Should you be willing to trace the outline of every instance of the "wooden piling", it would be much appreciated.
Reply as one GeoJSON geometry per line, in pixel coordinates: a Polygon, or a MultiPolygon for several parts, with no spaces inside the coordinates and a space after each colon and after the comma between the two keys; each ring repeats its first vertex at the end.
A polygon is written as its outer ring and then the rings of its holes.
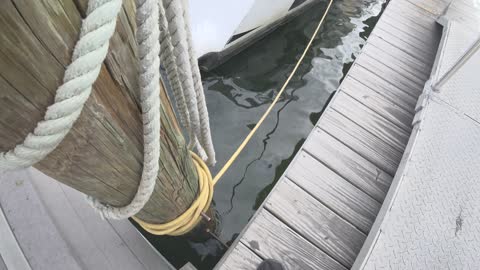
{"type": "MultiPolygon", "coordinates": [[[[124,0],[117,24],[116,31],[110,42],[110,49],[91,94],[77,122],[58,148],[35,166],[39,170],[59,181],[111,205],[120,206],[128,204],[135,194],[141,175],[143,160],[142,124],[137,77],[136,43],[134,38],[135,18],[134,0],[124,0]]],[[[27,134],[33,130],[37,122],[42,119],[47,107],[53,103],[55,91],[62,82],[63,75],[78,37],[82,19],[85,15],[88,0],[44,0],[40,1],[6,0],[0,3],[0,151],[6,151],[21,143],[27,134]]],[[[171,220],[188,208],[197,195],[198,177],[165,90],[161,88],[162,114],[160,172],[153,195],[142,211],[136,216],[148,222],[161,223],[171,220]]]]}

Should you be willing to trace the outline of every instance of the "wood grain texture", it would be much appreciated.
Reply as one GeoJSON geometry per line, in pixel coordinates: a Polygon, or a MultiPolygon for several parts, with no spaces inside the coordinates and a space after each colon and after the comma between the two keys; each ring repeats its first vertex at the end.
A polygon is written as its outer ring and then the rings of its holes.
{"type": "MultiPolygon", "coordinates": [[[[304,252],[310,245],[302,246],[297,243],[304,239],[345,267],[349,268],[373,222],[386,195],[403,154],[412,129],[411,124],[417,100],[430,73],[440,38],[441,30],[435,22],[436,15],[424,9],[425,3],[415,4],[413,0],[391,0],[362,51],[355,61],[309,137],[269,196],[259,213],[240,237],[240,241],[262,257],[283,259],[298,256],[302,262],[311,262],[311,252],[304,252]]],[[[288,261],[287,269],[310,269],[312,266],[299,266],[288,261]]]]}
{"type": "Polygon", "coordinates": [[[396,47],[401,48],[406,52],[416,58],[426,63],[432,63],[435,57],[436,49],[432,49],[432,47],[427,47],[422,44],[418,44],[415,37],[413,37],[406,35],[395,35],[390,31],[379,28],[372,34],[376,36],[387,41],[396,47]]]}
{"type": "Polygon", "coordinates": [[[396,47],[382,39],[372,35],[368,42],[369,47],[370,53],[376,54],[377,53],[382,56],[389,57],[384,60],[391,60],[395,62],[400,66],[402,66],[409,72],[423,80],[428,79],[430,75],[431,63],[426,63],[412,56],[407,52],[401,48],[396,47]]]}
{"type": "Polygon", "coordinates": [[[219,270],[255,270],[262,261],[262,259],[243,244],[243,243],[239,242],[231,252],[227,258],[222,264],[219,270]]]}
{"type": "Polygon", "coordinates": [[[410,92],[406,92],[391,83],[383,77],[355,63],[349,71],[348,76],[352,78],[383,96],[390,101],[395,102],[398,106],[403,108],[407,111],[414,112],[415,107],[417,99],[416,99],[414,94],[410,92]]]}
{"type": "Polygon", "coordinates": [[[409,0],[405,1],[417,6],[420,9],[425,11],[431,14],[431,16],[437,16],[441,15],[443,11],[448,5],[452,0],[437,1],[427,0],[409,0]]]}
{"type": "Polygon", "coordinates": [[[0,270],[8,270],[1,256],[0,254],[0,270]]]}
{"type": "Polygon", "coordinates": [[[261,257],[275,259],[281,262],[286,269],[293,270],[297,269],[302,270],[345,269],[347,269],[306,240],[266,210],[262,209],[255,218],[255,222],[246,230],[241,242],[247,246],[261,257]]]}
{"type": "MultiPolygon", "coordinates": [[[[142,129],[137,78],[136,46],[133,29],[135,25],[133,0],[128,0],[121,11],[117,23],[116,31],[110,42],[110,49],[90,97],[79,119],[59,147],[46,158],[34,166],[48,175],[80,191],[113,205],[121,206],[129,203],[137,189],[143,162],[142,129]]],[[[78,36],[82,16],[84,16],[87,0],[43,1],[31,1],[12,0],[0,2],[0,23],[2,27],[0,34],[0,84],[2,88],[0,102],[0,151],[5,151],[20,143],[42,117],[48,105],[52,104],[55,91],[62,81],[64,71],[78,36]]],[[[162,111],[161,168],[153,196],[138,217],[151,222],[164,222],[172,219],[185,210],[194,199],[198,186],[196,173],[166,94],[162,88],[161,98],[164,105],[162,111]]]]}
{"type": "Polygon", "coordinates": [[[367,42],[367,43],[364,47],[362,55],[368,56],[387,66],[393,70],[399,75],[403,76],[408,79],[409,82],[416,84],[423,89],[422,87],[428,76],[427,74],[421,73],[415,70],[415,67],[411,67],[409,66],[392,55],[386,53],[367,42]]]}
{"type": "MultiPolygon", "coordinates": [[[[424,0],[414,0],[412,1],[406,0],[404,1],[396,1],[392,2],[391,8],[388,12],[394,12],[403,17],[418,21],[419,22],[426,22],[427,24],[436,19],[439,15],[434,14],[418,5],[416,5],[424,0]]],[[[425,2],[430,2],[437,6],[441,2],[439,1],[426,0],[425,2]]]]}
{"type": "Polygon", "coordinates": [[[410,40],[412,45],[422,49],[434,47],[438,38],[438,34],[434,33],[422,31],[423,28],[418,26],[415,21],[407,20],[402,17],[397,16],[393,17],[387,13],[382,20],[384,22],[376,27],[380,29],[387,31],[395,31],[395,34],[403,40],[410,40]]]}
{"type": "Polygon", "coordinates": [[[369,88],[355,79],[349,76],[347,76],[342,83],[340,87],[341,91],[350,96],[370,109],[374,111],[392,123],[409,133],[410,133],[412,128],[411,125],[413,118],[413,110],[408,111],[398,105],[396,101],[391,98],[390,99],[369,88]]]}
{"type": "Polygon", "coordinates": [[[405,92],[410,93],[416,100],[423,90],[423,86],[417,82],[410,81],[409,78],[402,75],[398,73],[396,69],[392,68],[387,64],[387,65],[365,54],[361,54],[356,60],[356,64],[361,66],[376,74],[381,74],[382,78],[386,80],[398,88],[402,89],[405,92]]]}
{"type": "Polygon", "coordinates": [[[287,178],[307,191],[313,196],[340,216],[365,233],[368,233],[371,226],[380,207],[379,203],[362,191],[338,175],[333,171],[303,150],[299,155],[297,159],[288,170],[286,174],[287,178]]]}
{"type": "Polygon", "coordinates": [[[355,123],[332,109],[327,109],[317,126],[325,131],[337,139],[341,141],[360,155],[374,164],[390,175],[394,175],[401,159],[402,153],[392,147],[355,123]]]}
{"type": "Polygon", "coordinates": [[[392,176],[382,170],[324,131],[316,127],[312,132],[311,139],[308,140],[304,146],[304,150],[320,161],[333,171],[376,200],[381,203],[385,197],[392,180],[392,176]]]}
{"type": "Polygon", "coordinates": [[[353,226],[321,203],[287,178],[283,178],[278,184],[274,192],[265,205],[265,208],[285,222],[286,224],[323,251],[346,267],[351,267],[365,239],[366,235],[353,226]]]}
{"type": "Polygon", "coordinates": [[[404,130],[393,124],[385,118],[354,99],[342,91],[336,95],[336,102],[333,103],[331,107],[338,112],[383,141],[393,148],[402,153],[408,141],[409,136],[409,132],[404,130]]]}

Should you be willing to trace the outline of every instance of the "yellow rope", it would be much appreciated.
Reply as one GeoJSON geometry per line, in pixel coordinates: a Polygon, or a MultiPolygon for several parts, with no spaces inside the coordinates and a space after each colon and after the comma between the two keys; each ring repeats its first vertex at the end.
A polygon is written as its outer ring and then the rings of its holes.
{"type": "Polygon", "coordinates": [[[195,153],[191,152],[194,164],[197,170],[199,178],[199,193],[197,198],[185,212],[172,221],[162,224],[153,224],[143,221],[136,217],[132,217],[143,229],[155,235],[167,235],[176,236],[185,234],[195,227],[201,219],[201,213],[207,211],[213,198],[213,185],[212,176],[207,166],[200,157],[198,157],[195,153]]]}
{"type": "Polygon", "coordinates": [[[280,97],[285,90],[310,48],[323,23],[325,18],[328,13],[334,0],[330,0],[326,10],[323,15],[296,65],[270,105],[257,123],[230,158],[213,179],[209,170],[205,163],[195,153],[191,152],[199,177],[199,193],[197,198],[191,206],[184,213],[168,223],[160,224],[153,224],[143,221],[136,217],[132,218],[147,231],[156,235],[169,235],[176,236],[184,234],[188,232],[196,226],[201,219],[201,213],[207,211],[212,200],[213,194],[213,187],[225,173],[233,163],[248,143],[269,114],[278,101],[280,97]]]}

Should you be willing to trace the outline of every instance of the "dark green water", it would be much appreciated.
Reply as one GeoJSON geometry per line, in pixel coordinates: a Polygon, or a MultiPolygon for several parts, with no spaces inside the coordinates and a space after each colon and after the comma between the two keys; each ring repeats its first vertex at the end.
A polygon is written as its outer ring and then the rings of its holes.
{"type": "MultiPolygon", "coordinates": [[[[277,105],[237,160],[216,186],[214,200],[214,206],[217,213],[217,226],[214,237],[208,235],[201,241],[192,241],[186,237],[173,238],[152,236],[144,233],[156,248],[178,268],[190,261],[199,269],[212,269],[226,250],[225,245],[229,245],[244,227],[286,168],[306,138],[321,114],[329,99],[338,86],[365,42],[366,38],[374,26],[383,7],[385,0],[335,0],[331,10],[311,49],[277,105]]],[[[267,36],[210,73],[203,74],[203,78],[218,163],[212,170],[213,175],[218,171],[253,127],[271,102],[293,68],[307,43],[326,7],[326,0],[310,8],[307,12],[267,36]]]]}

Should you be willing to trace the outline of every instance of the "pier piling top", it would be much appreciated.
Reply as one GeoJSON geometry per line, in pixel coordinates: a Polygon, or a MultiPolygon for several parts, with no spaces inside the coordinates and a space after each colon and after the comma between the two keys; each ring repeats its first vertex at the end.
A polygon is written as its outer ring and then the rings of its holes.
{"type": "MultiPolygon", "coordinates": [[[[140,95],[137,85],[137,76],[136,44],[134,36],[135,19],[134,0],[124,1],[117,22],[116,30],[110,42],[109,52],[103,64],[90,96],[78,120],[58,148],[34,166],[51,177],[101,201],[116,206],[124,206],[130,202],[137,190],[143,163],[143,136],[140,106],[140,95]]],[[[0,151],[7,151],[22,141],[43,116],[47,107],[53,103],[55,91],[62,82],[65,68],[70,62],[73,48],[78,38],[82,18],[85,14],[87,1],[35,1],[27,3],[23,1],[8,0],[0,2],[0,19],[2,26],[0,33],[0,85],[1,89],[0,100],[0,151]]],[[[171,220],[187,209],[195,198],[198,187],[198,178],[185,142],[176,122],[174,113],[165,90],[161,89],[162,108],[161,115],[162,126],[161,139],[160,171],[154,193],[138,217],[148,222],[161,223],[171,220]]]]}

